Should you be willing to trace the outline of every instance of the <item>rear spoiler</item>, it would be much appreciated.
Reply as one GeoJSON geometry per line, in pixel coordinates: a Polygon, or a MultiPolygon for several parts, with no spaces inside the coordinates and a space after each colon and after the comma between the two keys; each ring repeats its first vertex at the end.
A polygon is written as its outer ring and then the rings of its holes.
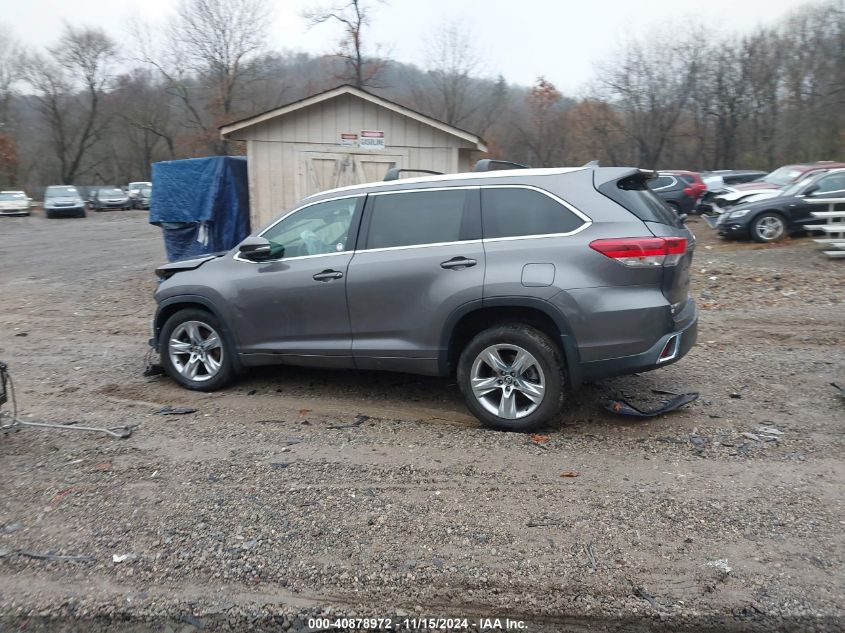
{"type": "Polygon", "coordinates": [[[593,173],[594,182],[594,186],[598,189],[603,185],[628,179],[646,181],[651,180],[657,177],[657,172],[653,170],[648,170],[636,168],[612,167],[595,169],[593,173]]]}

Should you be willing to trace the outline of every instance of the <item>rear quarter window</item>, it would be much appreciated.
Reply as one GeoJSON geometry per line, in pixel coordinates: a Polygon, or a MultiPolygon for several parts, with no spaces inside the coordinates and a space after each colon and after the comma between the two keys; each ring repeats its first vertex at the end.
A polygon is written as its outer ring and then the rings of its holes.
{"type": "Polygon", "coordinates": [[[643,175],[637,174],[620,180],[605,183],[599,187],[599,191],[630,212],[644,222],[654,222],[679,227],[684,226],[678,216],[663,200],[650,190],[643,175]]]}
{"type": "Polygon", "coordinates": [[[490,239],[508,237],[570,233],[584,224],[585,221],[559,202],[544,193],[532,189],[499,187],[488,187],[481,190],[482,215],[482,229],[484,238],[490,239]]]}

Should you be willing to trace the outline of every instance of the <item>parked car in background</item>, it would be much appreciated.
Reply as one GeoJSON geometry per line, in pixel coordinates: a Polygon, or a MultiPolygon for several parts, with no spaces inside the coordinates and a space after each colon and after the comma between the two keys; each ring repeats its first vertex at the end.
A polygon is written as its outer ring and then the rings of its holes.
{"type": "Polygon", "coordinates": [[[708,191],[720,190],[726,187],[745,183],[757,181],[765,177],[769,173],[761,170],[715,170],[717,171],[702,172],[701,176],[703,181],[707,186],[708,191]]]}
{"type": "Polygon", "coordinates": [[[810,163],[786,165],[774,170],[761,179],[750,182],[742,183],[727,187],[735,191],[751,190],[780,189],[793,184],[807,177],[819,172],[839,168],[845,168],[845,163],[830,161],[818,161],[810,163]]]}
{"type": "Polygon", "coordinates": [[[412,178],[345,187],[314,195],[229,252],[159,266],[153,343],[169,376],[185,388],[211,392],[225,386],[242,367],[277,364],[398,371],[428,375],[455,375],[469,409],[487,426],[521,432],[550,422],[567,400],[566,391],[596,378],[658,368],[682,358],[696,341],[698,312],[688,290],[695,239],[690,231],[645,184],[654,173],[630,168],[575,168],[507,170],[412,178]]]}
{"type": "Polygon", "coordinates": [[[116,187],[101,187],[96,190],[91,202],[93,210],[98,211],[102,211],[110,209],[121,209],[126,210],[130,209],[132,204],[127,193],[121,189],[116,187]]]}
{"type": "Polygon", "coordinates": [[[789,234],[805,230],[806,225],[819,223],[819,219],[813,218],[810,212],[827,210],[829,203],[824,201],[833,198],[843,198],[842,210],[845,210],[845,167],[814,174],[783,190],[780,195],[742,202],[734,208],[721,214],[715,224],[720,236],[750,238],[760,242],[772,242],[780,239],[789,234]]]}
{"type": "Polygon", "coordinates": [[[152,191],[152,186],[142,186],[138,191],[138,193],[133,202],[133,208],[138,209],[149,210],[152,191]]]}
{"type": "Polygon", "coordinates": [[[126,191],[132,203],[132,208],[141,208],[136,205],[137,199],[142,188],[147,187],[151,187],[153,183],[144,181],[140,181],[136,182],[130,182],[127,187],[126,191]]]}
{"type": "Polygon", "coordinates": [[[705,186],[696,172],[680,171],[660,171],[655,179],[649,181],[648,186],[656,195],[662,199],[678,214],[689,214],[693,212],[699,198],[705,192],[705,186]]]}
{"type": "Polygon", "coordinates": [[[65,216],[70,216],[84,218],[86,215],[85,202],[76,187],[64,185],[55,185],[46,188],[44,196],[44,209],[46,217],[50,219],[65,216]]]}
{"type": "Polygon", "coordinates": [[[7,190],[5,191],[0,191],[0,215],[8,215],[25,216],[30,214],[31,200],[23,191],[15,190],[7,190]]]}

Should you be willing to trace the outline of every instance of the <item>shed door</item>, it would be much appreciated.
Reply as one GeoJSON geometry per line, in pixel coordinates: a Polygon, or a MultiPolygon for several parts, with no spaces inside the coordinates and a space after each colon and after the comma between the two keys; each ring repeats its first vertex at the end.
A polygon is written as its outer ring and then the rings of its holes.
{"type": "Polygon", "coordinates": [[[342,152],[316,152],[306,151],[300,153],[300,170],[297,193],[298,199],[333,188],[383,180],[387,170],[393,167],[401,166],[403,156],[391,155],[358,154],[342,152]]]}

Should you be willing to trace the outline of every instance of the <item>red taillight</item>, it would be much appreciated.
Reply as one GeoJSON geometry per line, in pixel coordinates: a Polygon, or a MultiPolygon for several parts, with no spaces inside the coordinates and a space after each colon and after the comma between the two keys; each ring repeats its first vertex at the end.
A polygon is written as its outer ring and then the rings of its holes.
{"type": "Polygon", "coordinates": [[[685,187],[683,191],[685,195],[695,198],[698,198],[702,196],[706,190],[706,185],[703,183],[694,182],[685,187]]]}
{"type": "Polygon", "coordinates": [[[596,240],[590,243],[590,247],[594,250],[629,267],[650,267],[676,264],[687,249],[687,239],[680,237],[641,237],[639,238],[620,238],[596,240]]]}

